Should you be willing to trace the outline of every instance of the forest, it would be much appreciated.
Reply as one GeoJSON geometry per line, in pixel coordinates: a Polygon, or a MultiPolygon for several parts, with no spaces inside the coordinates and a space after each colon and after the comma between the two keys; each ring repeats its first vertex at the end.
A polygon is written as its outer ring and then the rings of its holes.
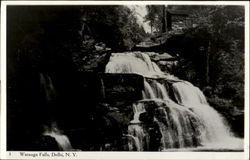
{"type": "MultiPolygon", "coordinates": [[[[138,23],[137,12],[124,5],[89,6],[8,6],[7,11],[7,110],[8,149],[12,150],[25,149],[30,149],[29,144],[35,150],[41,148],[34,148],[38,143],[47,141],[43,139],[38,142],[34,140],[38,138],[33,136],[30,142],[23,142],[22,137],[27,137],[44,129],[41,123],[50,123],[51,120],[58,119],[59,126],[69,132],[73,121],[75,126],[80,125],[88,125],[88,120],[82,118],[86,123],[75,122],[81,114],[88,117],[92,114],[98,118],[95,124],[102,120],[97,117],[107,113],[105,109],[107,103],[95,104],[96,108],[91,108],[91,103],[99,100],[94,91],[88,92],[78,88],[98,87],[94,85],[96,77],[93,73],[103,73],[112,53],[121,52],[132,52],[140,50],[150,52],[167,53],[176,59],[177,63],[174,67],[160,66],[161,70],[174,75],[181,79],[191,82],[203,91],[209,104],[216,110],[225,117],[237,137],[244,137],[244,105],[245,41],[244,37],[245,17],[244,6],[231,6],[227,5],[219,6],[212,5],[208,6],[171,5],[167,6],[161,5],[151,5],[145,6],[147,12],[144,17],[144,22],[149,24],[151,32],[146,32],[142,25],[138,23]],[[57,94],[53,93],[51,86],[46,86],[46,82],[54,81],[57,94]],[[77,108],[85,104],[83,113],[77,113],[77,108]],[[153,45],[139,47],[137,45],[146,43],[153,45]],[[69,119],[65,118],[66,114],[76,115],[69,119]],[[79,78],[78,72],[86,73],[83,77],[79,78]],[[16,135],[16,131],[23,131],[22,135],[16,135]],[[45,77],[40,75],[49,75],[50,79],[45,77]],[[56,113],[56,117],[51,116],[56,113]],[[71,106],[70,111],[67,109],[71,106]]],[[[89,144],[80,147],[88,150],[97,150],[97,144],[106,140],[97,138],[97,140],[81,140],[89,144]]],[[[111,115],[124,125],[129,121],[124,115],[122,120],[118,115],[111,115]]],[[[89,125],[85,128],[93,130],[94,135],[89,134],[85,136],[98,136],[97,132],[101,131],[89,125]]],[[[111,134],[104,132],[102,136],[108,139],[118,135],[120,131],[111,134]]],[[[114,77],[108,77],[108,84],[116,81],[114,77]]],[[[139,84],[140,78],[134,82],[139,84]]],[[[118,140],[119,145],[123,140],[118,140]]],[[[109,122],[112,128],[112,120],[109,122]]],[[[108,118],[104,117],[106,123],[108,118]]],[[[126,108],[124,110],[128,114],[126,108]]]]}

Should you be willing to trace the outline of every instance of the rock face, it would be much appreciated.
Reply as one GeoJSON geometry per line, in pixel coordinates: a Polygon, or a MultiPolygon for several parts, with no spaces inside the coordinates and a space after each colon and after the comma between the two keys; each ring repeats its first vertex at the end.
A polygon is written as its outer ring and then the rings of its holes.
{"type": "MultiPolygon", "coordinates": [[[[53,138],[49,137],[39,137],[43,131],[40,126],[45,124],[49,126],[54,120],[58,125],[59,129],[63,130],[65,135],[69,137],[73,148],[84,150],[123,150],[122,146],[126,147],[123,134],[126,134],[128,124],[133,117],[132,102],[141,99],[143,86],[143,77],[135,74],[106,74],[90,72],[63,72],[59,73],[47,74],[41,73],[36,75],[29,84],[32,86],[35,84],[38,93],[34,92],[30,93],[25,91],[21,94],[25,97],[30,97],[29,101],[19,101],[24,100],[9,92],[8,98],[15,101],[8,103],[8,124],[11,124],[12,129],[8,129],[9,138],[8,139],[8,150],[23,150],[24,148],[31,150],[29,146],[34,146],[32,150],[60,150],[55,144],[53,138]],[[18,102],[15,106],[11,103],[18,102]],[[28,104],[30,107],[25,108],[28,104]],[[21,112],[19,108],[22,108],[21,112]]],[[[28,82],[24,87],[28,85],[28,82]]]]}
{"type": "Polygon", "coordinates": [[[80,82],[84,88],[83,89],[85,93],[83,96],[89,97],[89,93],[92,91],[96,98],[97,96],[97,101],[99,102],[110,103],[115,101],[119,102],[130,103],[135,101],[141,99],[142,95],[143,83],[144,78],[142,76],[135,74],[109,74],[97,73],[99,74],[93,73],[88,72],[90,73],[83,72],[85,73],[80,73],[80,82]]]}
{"type": "MultiPolygon", "coordinates": [[[[126,150],[127,141],[124,141],[124,135],[127,131],[127,127],[132,116],[130,113],[132,113],[132,108],[129,108],[129,106],[123,108],[123,110],[115,110],[107,105],[106,104],[106,109],[104,113],[102,108],[98,108],[94,109],[96,114],[92,114],[83,122],[84,126],[69,130],[66,132],[71,142],[73,147],[85,151],[117,151],[126,150]]],[[[98,105],[103,107],[103,103],[98,105]]]]}
{"type": "MultiPolygon", "coordinates": [[[[128,150],[126,137],[123,136],[127,133],[127,128],[129,124],[133,117],[132,102],[142,99],[143,82],[144,80],[142,76],[134,74],[106,74],[81,73],[81,83],[86,87],[81,90],[84,90],[84,94],[82,94],[85,100],[89,99],[89,109],[87,109],[87,113],[85,121],[81,128],[77,127],[74,131],[69,131],[69,137],[72,141],[72,145],[82,150],[101,150],[105,151],[128,150]],[[79,143],[79,139],[83,140],[79,143]],[[94,100],[93,97],[97,97],[94,100]]],[[[76,112],[81,113],[81,108],[78,108],[76,112]]]]}
{"type": "MultiPolygon", "coordinates": [[[[132,102],[136,101],[142,98],[143,80],[144,80],[142,76],[134,74],[108,74],[88,72],[79,72],[75,78],[79,90],[78,96],[76,100],[78,103],[70,108],[64,105],[67,109],[61,113],[65,116],[60,116],[58,120],[71,141],[73,148],[84,150],[101,150],[105,151],[114,150],[127,150],[127,142],[124,136],[127,132],[127,128],[133,117],[132,102]]],[[[67,84],[63,83],[59,88],[60,88],[67,84]]],[[[60,101],[65,101],[61,99],[60,101]]]]}
{"type": "Polygon", "coordinates": [[[104,72],[105,66],[109,60],[111,53],[110,49],[106,49],[108,50],[98,50],[90,51],[90,53],[86,52],[83,52],[82,55],[78,53],[73,54],[73,59],[74,63],[78,66],[78,70],[80,71],[87,72],[104,72]]]}

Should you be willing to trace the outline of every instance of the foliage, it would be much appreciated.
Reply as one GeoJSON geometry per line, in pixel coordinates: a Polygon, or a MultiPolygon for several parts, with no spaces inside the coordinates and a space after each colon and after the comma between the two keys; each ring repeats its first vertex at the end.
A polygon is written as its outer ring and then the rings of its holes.
{"type": "Polygon", "coordinates": [[[211,35],[211,57],[210,64],[211,72],[210,76],[213,81],[210,82],[212,86],[218,89],[217,93],[220,97],[233,100],[233,104],[237,104],[238,107],[243,108],[244,103],[243,99],[244,95],[244,24],[244,9],[241,7],[236,7],[228,6],[226,7],[219,7],[215,9],[211,15],[210,19],[211,23],[208,23],[209,27],[209,31],[211,35]]]}
{"type": "Polygon", "coordinates": [[[118,50],[125,49],[127,50],[133,48],[134,44],[140,42],[145,35],[145,30],[138,24],[134,13],[130,9],[125,6],[94,6],[96,7],[89,6],[85,6],[81,8],[82,14],[82,20],[84,20],[84,24],[88,26],[90,31],[90,35],[97,41],[101,41],[107,44],[107,46],[113,48],[111,49],[118,50]]]}
{"type": "MultiPolygon", "coordinates": [[[[197,82],[202,88],[206,88],[206,86],[212,87],[213,94],[207,96],[212,96],[217,97],[215,101],[220,105],[225,107],[229,105],[236,106],[240,109],[243,109],[244,103],[244,8],[240,6],[186,6],[190,11],[190,17],[193,18],[196,28],[193,28],[186,31],[185,37],[187,38],[196,39],[197,44],[203,40],[207,40],[207,47],[205,44],[205,52],[200,52],[200,45],[193,45],[193,49],[189,49],[187,58],[191,61],[197,74],[195,75],[197,82]],[[207,75],[210,81],[205,82],[206,77],[207,75]],[[209,74],[205,75],[207,70],[209,74]],[[219,103],[223,101],[228,103],[219,103]],[[203,64],[207,63],[207,65],[203,64]]],[[[189,65],[186,63],[181,63],[185,66],[189,65]]],[[[183,9],[185,6],[179,6],[183,9]]]]}
{"type": "Polygon", "coordinates": [[[245,54],[244,49],[244,8],[241,6],[175,6],[171,9],[183,9],[189,11],[189,17],[193,23],[193,27],[191,28],[186,27],[182,40],[177,41],[177,46],[175,43],[171,43],[174,48],[180,48],[177,53],[179,53],[181,58],[179,64],[176,68],[175,74],[181,78],[190,81],[201,88],[206,96],[209,104],[222,114],[227,120],[236,134],[242,137],[244,136],[244,75],[245,70],[244,59],[245,54]]]}
{"type": "Polygon", "coordinates": [[[162,20],[164,15],[163,11],[163,7],[164,7],[166,6],[158,5],[147,5],[146,7],[147,11],[147,15],[143,18],[146,19],[143,21],[148,22],[149,22],[149,23],[151,27],[151,33],[153,33],[153,31],[157,33],[160,33],[162,30],[162,20]]]}
{"type": "Polygon", "coordinates": [[[50,71],[54,69],[59,70],[76,70],[81,64],[83,59],[90,55],[95,49],[95,45],[101,43],[106,47],[110,47],[113,51],[122,50],[130,50],[134,45],[142,40],[145,34],[144,29],[138,25],[135,15],[130,9],[125,6],[51,6],[47,7],[41,6],[22,6],[8,7],[8,46],[9,64],[10,72],[14,65],[20,65],[14,69],[26,67],[27,65],[29,71],[31,65],[34,70],[41,70],[50,71]]]}

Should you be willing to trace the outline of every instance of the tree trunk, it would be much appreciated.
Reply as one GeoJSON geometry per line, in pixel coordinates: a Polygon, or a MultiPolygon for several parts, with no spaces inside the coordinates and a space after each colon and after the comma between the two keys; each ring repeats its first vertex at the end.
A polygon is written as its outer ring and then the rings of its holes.
{"type": "Polygon", "coordinates": [[[166,12],[164,4],[162,7],[163,16],[162,14],[162,33],[165,33],[166,31],[166,12]]]}
{"type": "Polygon", "coordinates": [[[210,81],[209,72],[209,65],[210,67],[209,63],[210,59],[209,61],[210,57],[211,47],[211,43],[209,40],[208,44],[208,48],[206,54],[206,84],[208,85],[210,81]]]}
{"type": "Polygon", "coordinates": [[[172,29],[172,22],[171,13],[167,11],[166,13],[167,15],[167,27],[168,31],[171,31],[172,29]]]}

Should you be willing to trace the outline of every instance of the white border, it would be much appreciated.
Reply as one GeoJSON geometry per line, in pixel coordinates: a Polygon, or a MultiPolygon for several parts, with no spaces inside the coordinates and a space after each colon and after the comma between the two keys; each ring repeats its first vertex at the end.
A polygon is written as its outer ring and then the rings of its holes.
{"type": "MultiPolygon", "coordinates": [[[[48,158],[36,157],[37,158],[27,157],[20,157],[18,151],[12,152],[10,157],[7,155],[11,152],[6,152],[6,6],[9,5],[112,5],[139,5],[152,4],[193,5],[245,5],[245,135],[244,152],[77,152],[77,157],[73,159],[155,159],[177,159],[194,160],[199,159],[210,160],[212,159],[217,160],[221,159],[222,160],[226,159],[231,160],[238,160],[249,159],[249,2],[245,1],[3,1],[1,5],[1,72],[1,82],[0,86],[1,92],[1,110],[0,115],[1,121],[0,144],[0,159],[28,159],[66,159],[61,157],[48,158]]],[[[28,152],[31,153],[40,153],[38,152],[28,152]]]]}

